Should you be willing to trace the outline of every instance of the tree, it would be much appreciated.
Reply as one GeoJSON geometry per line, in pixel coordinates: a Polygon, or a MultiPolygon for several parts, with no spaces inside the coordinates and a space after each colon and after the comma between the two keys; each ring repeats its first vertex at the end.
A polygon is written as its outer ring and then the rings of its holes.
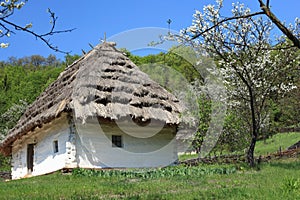
{"type": "MultiPolygon", "coordinates": [[[[74,30],[75,29],[61,30],[55,30],[55,29],[57,18],[55,15],[56,14],[49,9],[48,8],[48,12],[50,15],[51,20],[50,21],[51,26],[49,31],[45,33],[38,33],[30,29],[34,26],[30,23],[24,26],[17,24],[13,22],[9,19],[15,12],[16,11],[22,9],[25,4],[27,0],[22,1],[20,0],[0,0],[0,38],[6,37],[10,37],[12,33],[13,34],[16,34],[16,31],[22,31],[30,34],[34,36],[35,38],[39,39],[43,42],[51,49],[57,52],[66,53],[51,43],[49,37],[55,34],[70,32],[74,30]]],[[[6,48],[10,45],[7,43],[1,42],[0,45],[1,48],[6,48]]]]}
{"type": "Polygon", "coordinates": [[[0,140],[1,140],[5,137],[7,132],[12,128],[13,128],[21,116],[25,111],[28,105],[29,104],[25,101],[21,100],[20,99],[19,104],[15,104],[4,113],[1,115],[0,116],[0,140]]]}
{"type": "Polygon", "coordinates": [[[237,115],[235,110],[231,106],[231,108],[227,110],[226,116],[223,127],[222,134],[220,137],[216,146],[216,150],[220,152],[221,155],[224,150],[229,153],[234,152],[239,152],[247,147],[249,139],[249,134],[247,134],[247,124],[237,115]]]}
{"type": "Polygon", "coordinates": [[[56,57],[55,55],[50,54],[46,59],[46,64],[47,66],[51,66],[58,67],[61,63],[56,57]]]}
{"type": "Polygon", "coordinates": [[[250,9],[239,3],[233,5],[232,13],[233,17],[229,19],[221,16],[220,12],[223,6],[221,0],[217,0],[217,5],[208,5],[203,8],[203,12],[197,11],[194,15],[192,26],[182,30],[180,36],[175,37],[183,43],[187,43],[200,51],[205,50],[219,61],[219,66],[224,76],[230,96],[229,106],[239,110],[239,114],[249,126],[249,130],[251,137],[247,153],[247,159],[250,166],[255,166],[254,154],[254,150],[257,139],[261,131],[262,126],[269,114],[269,99],[279,94],[283,94],[293,88],[292,82],[293,76],[293,70],[297,64],[297,54],[295,48],[287,48],[279,43],[276,47],[269,44],[274,44],[270,35],[272,28],[272,24],[270,20],[252,15],[250,9]]]}
{"type": "Polygon", "coordinates": [[[63,63],[65,66],[69,66],[70,65],[81,57],[81,56],[76,54],[74,55],[67,54],[65,57],[65,62],[63,63]]]}
{"type": "Polygon", "coordinates": [[[211,119],[211,106],[212,102],[208,95],[202,92],[198,97],[199,111],[198,115],[199,125],[192,142],[192,146],[198,154],[201,152],[201,147],[203,144],[204,140],[207,135],[211,119]]]}
{"type": "Polygon", "coordinates": [[[37,55],[32,55],[31,58],[31,64],[35,67],[36,67],[40,66],[45,65],[46,60],[43,56],[37,55]]]}
{"type": "MultiPolygon", "coordinates": [[[[288,39],[292,41],[293,45],[290,45],[290,47],[296,47],[300,49],[300,40],[297,38],[300,38],[300,32],[299,28],[300,24],[300,20],[297,18],[295,21],[295,26],[293,27],[287,28],[276,16],[271,10],[270,5],[270,0],[266,0],[266,5],[262,0],[258,0],[258,1],[260,5],[261,11],[259,12],[250,13],[250,12],[242,14],[241,12],[239,15],[233,15],[232,17],[220,18],[217,23],[214,24],[210,26],[205,27],[202,31],[197,33],[198,34],[194,34],[191,40],[195,39],[217,27],[229,21],[246,18],[250,18],[255,16],[264,15],[268,17],[278,28],[288,39]]],[[[222,0],[217,0],[218,4],[222,4],[222,0]]]]}

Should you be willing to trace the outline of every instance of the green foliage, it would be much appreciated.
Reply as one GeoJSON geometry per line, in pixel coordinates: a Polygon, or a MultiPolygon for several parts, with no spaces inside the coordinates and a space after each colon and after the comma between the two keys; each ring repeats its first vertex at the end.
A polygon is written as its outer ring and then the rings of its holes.
{"type": "Polygon", "coordinates": [[[300,127],[300,100],[299,102],[300,96],[300,72],[294,74],[296,82],[295,84],[297,88],[294,89],[282,98],[278,98],[273,104],[272,111],[272,117],[273,127],[277,128],[282,127],[300,127]]]}
{"type": "Polygon", "coordinates": [[[82,56],[75,54],[76,55],[71,55],[69,54],[65,56],[65,62],[63,62],[63,65],[68,66],[70,65],[80,58],[82,56]]]}
{"type": "MultiPolygon", "coordinates": [[[[0,139],[13,127],[25,110],[28,105],[33,102],[38,95],[51,83],[56,79],[59,74],[64,68],[62,67],[58,67],[36,66],[32,65],[28,66],[13,66],[6,64],[0,68],[0,133],[0,139]]],[[[57,60],[53,59],[52,63],[57,60]]]]}
{"type": "Polygon", "coordinates": [[[211,119],[210,114],[211,116],[211,102],[209,98],[206,95],[202,94],[198,97],[198,100],[199,110],[198,117],[199,123],[198,130],[195,135],[195,138],[193,142],[192,143],[193,148],[199,153],[200,152],[200,148],[202,144],[208,130],[210,121],[211,119]]]}
{"type": "Polygon", "coordinates": [[[227,153],[240,152],[247,148],[250,138],[250,134],[249,134],[247,125],[238,116],[233,110],[228,110],[225,119],[223,127],[222,133],[215,148],[214,147],[214,151],[218,151],[221,155],[223,151],[224,152],[227,153]]]}
{"type": "Polygon", "coordinates": [[[20,100],[19,104],[15,104],[11,107],[4,113],[1,115],[0,116],[0,140],[4,137],[9,130],[14,127],[14,126],[17,122],[26,109],[28,105],[28,103],[24,101],[20,100]]]}
{"type": "MultiPolygon", "coordinates": [[[[190,48],[186,47],[173,47],[166,53],[161,53],[154,55],[149,55],[142,57],[134,55],[129,52],[125,49],[120,49],[143,71],[148,74],[156,74],[161,77],[170,77],[166,79],[169,81],[176,80],[176,77],[168,75],[169,74],[162,71],[165,67],[167,71],[167,69],[172,69],[172,71],[170,70],[167,72],[172,72],[172,75],[177,74],[176,76],[184,77],[187,82],[192,82],[198,79],[202,79],[200,72],[194,67],[196,62],[197,57],[194,52],[190,48]],[[159,68],[154,66],[160,66],[159,68]],[[161,71],[154,71],[159,70],[161,71]]],[[[163,83],[160,80],[159,83],[163,83]]],[[[156,80],[155,78],[154,76],[154,80],[156,80]]]]}
{"type": "Polygon", "coordinates": [[[29,103],[33,102],[38,95],[52,82],[56,79],[59,74],[63,69],[63,67],[23,67],[6,65],[6,66],[0,68],[0,97],[1,95],[0,104],[0,114],[4,113],[8,109],[14,104],[18,104],[21,99],[29,103]]]}
{"type": "Polygon", "coordinates": [[[196,167],[176,166],[159,169],[145,169],[123,170],[99,170],[73,169],[73,175],[76,176],[101,177],[108,178],[110,177],[131,178],[152,179],[156,178],[169,177],[185,177],[206,175],[215,174],[231,174],[236,172],[236,168],[232,166],[204,167],[196,167]]]}
{"type": "Polygon", "coordinates": [[[0,154],[0,172],[9,172],[10,170],[10,157],[5,157],[0,154]]]}

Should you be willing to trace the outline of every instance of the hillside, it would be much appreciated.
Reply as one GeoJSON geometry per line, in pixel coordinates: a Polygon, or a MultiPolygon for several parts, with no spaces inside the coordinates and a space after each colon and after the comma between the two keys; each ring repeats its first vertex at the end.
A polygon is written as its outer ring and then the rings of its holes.
{"type": "Polygon", "coordinates": [[[262,140],[258,141],[255,150],[255,154],[256,156],[263,155],[267,155],[267,154],[276,152],[281,150],[282,151],[286,150],[291,146],[300,141],[300,133],[298,132],[291,132],[289,133],[279,133],[265,140],[262,140]]]}

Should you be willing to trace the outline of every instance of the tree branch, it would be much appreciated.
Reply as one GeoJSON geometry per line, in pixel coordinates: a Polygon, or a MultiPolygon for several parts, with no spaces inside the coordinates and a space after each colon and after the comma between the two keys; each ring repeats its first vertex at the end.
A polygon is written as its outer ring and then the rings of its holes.
{"type": "Polygon", "coordinates": [[[236,19],[240,19],[249,18],[255,16],[264,14],[264,13],[262,10],[261,12],[257,12],[247,15],[239,16],[229,17],[222,20],[218,22],[212,26],[208,28],[200,33],[198,33],[191,38],[190,40],[193,40],[199,37],[205,33],[206,33],[217,27],[223,23],[229,21],[236,19]]]}
{"type": "Polygon", "coordinates": [[[266,6],[262,0],[258,0],[260,4],[260,7],[265,15],[279,28],[282,32],[283,33],[292,41],[294,45],[300,49],[300,43],[299,39],[295,36],[293,34],[290,30],[283,25],[280,21],[271,11],[269,7],[269,0],[267,1],[267,5],[266,6]]]}
{"type": "Polygon", "coordinates": [[[240,16],[235,16],[226,18],[216,23],[212,26],[199,33],[196,34],[189,39],[192,40],[193,40],[210,31],[214,29],[223,23],[229,21],[237,19],[248,18],[250,18],[259,15],[266,15],[280,30],[283,34],[287,36],[287,38],[291,40],[292,41],[294,45],[293,47],[296,47],[300,49],[300,41],[289,29],[285,27],[285,25],[281,23],[281,22],[271,11],[269,5],[270,7],[270,0],[267,0],[265,5],[264,2],[262,0],[258,0],[258,1],[260,4],[261,12],[256,12],[251,14],[240,16]]]}
{"type": "Polygon", "coordinates": [[[269,8],[270,2],[270,0],[267,0],[266,4],[267,8],[269,8]]]}
{"type": "MultiPolygon", "coordinates": [[[[14,28],[15,30],[22,31],[26,32],[34,36],[38,39],[39,39],[43,42],[51,49],[57,52],[67,54],[71,52],[61,51],[58,47],[51,44],[49,39],[45,38],[48,36],[61,33],[71,32],[76,29],[70,29],[59,31],[55,31],[55,29],[57,17],[55,17],[55,13],[53,13],[49,8],[48,11],[50,13],[50,17],[52,22],[52,25],[49,31],[49,32],[43,34],[39,34],[33,31],[26,27],[23,27],[5,19],[9,16],[6,16],[0,19],[3,23],[0,23],[0,25],[6,32],[6,34],[10,32],[13,33],[15,33],[6,25],[8,25],[14,28]]],[[[4,36],[2,33],[1,37],[4,36]]]]}

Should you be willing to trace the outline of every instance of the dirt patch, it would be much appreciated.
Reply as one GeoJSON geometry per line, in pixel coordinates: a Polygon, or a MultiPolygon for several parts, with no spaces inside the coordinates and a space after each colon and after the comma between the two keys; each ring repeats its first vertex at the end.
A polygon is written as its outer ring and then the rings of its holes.
{"type": "Polygon", "coordinates": [[[283,158],[297,158],[300,154],[300,148],[295,148],[297,149],[294,149],[278,152],[264,156],[260,156],[258,159],[259,162],[267,162],[271,160],[277,160],[283,158]]]}

